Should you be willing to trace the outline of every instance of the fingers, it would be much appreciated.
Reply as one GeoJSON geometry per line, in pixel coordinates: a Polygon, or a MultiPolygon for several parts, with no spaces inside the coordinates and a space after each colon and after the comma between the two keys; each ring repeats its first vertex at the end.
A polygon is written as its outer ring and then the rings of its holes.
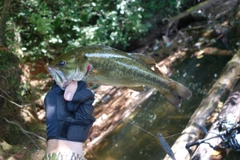
{"type": "Polygon", "coordinates": [[[83,104],[82,106],[77,109],[78,110],[74,112],[76,120],[79,120],[85,123],[85,124],[89,124],[94,122],[95,120],[95,119],[92,114],[93,114],[94,107],[91,105],[83,104]]]}
{"type": "Polygon", "coordinates": [[[78,85],[77,81],[72,81],[66,88],[64,94],[64,99],[67,101],[71,101],[76,90],[78,86],[78,85]]]}

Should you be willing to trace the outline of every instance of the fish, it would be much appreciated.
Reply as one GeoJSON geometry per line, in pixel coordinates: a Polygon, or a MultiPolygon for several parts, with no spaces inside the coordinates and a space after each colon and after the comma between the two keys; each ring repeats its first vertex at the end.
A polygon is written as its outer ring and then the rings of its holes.
{"type": "Polygon", "coordinates": [[[76,81],[83,81],[89,83],[95,83],[104,85],[119,86],[124,86],[136,90],[141,91],[143,88],[143,86],[147,86],[155,88],[173,105],[177,107],[181,107],[182,99],[186,99],[190,98],[192,94],[190,90],[183,85],[152,70],[148,65],[155,64],[155,60],[151,57],[143,54],[129,53],[121,51],[112,47],[106,46],[96,45],[98,46],[87,46],[76,48],[59,56],[49,64],[46,67],[47,71],[52,75],[56,83],[63,89],[73,80],[76,81]]]}

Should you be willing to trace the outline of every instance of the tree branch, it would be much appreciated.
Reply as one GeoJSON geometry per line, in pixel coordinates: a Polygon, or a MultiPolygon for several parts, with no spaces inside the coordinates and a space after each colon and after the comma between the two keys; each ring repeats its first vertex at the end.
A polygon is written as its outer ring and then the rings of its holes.
{"type": "Polygon", "coordinates": [[[38,149],[39,149],[39,148],[35,141],[28,135],[30,135],[34,136],[44,141],[46,141],[46,139],[32,132],[27,131],[24,129],[23,129],[21,125],[15,122],[11,121],[7,120],[9,119],[3,118],[7,123],[15,125],[19,127],[23,134],[25,134],[28,138],[32,139],[31,140],[35,145],[38,149]]]}

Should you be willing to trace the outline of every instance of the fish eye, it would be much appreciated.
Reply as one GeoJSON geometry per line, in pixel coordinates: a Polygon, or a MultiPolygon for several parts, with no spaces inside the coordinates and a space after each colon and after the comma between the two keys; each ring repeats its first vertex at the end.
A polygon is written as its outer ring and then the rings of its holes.
{"type": "Polygon", "coordinates": [[[63,60],[59,62],[59,66],[64,67],[66,65],[66,61],[63,60]]]}

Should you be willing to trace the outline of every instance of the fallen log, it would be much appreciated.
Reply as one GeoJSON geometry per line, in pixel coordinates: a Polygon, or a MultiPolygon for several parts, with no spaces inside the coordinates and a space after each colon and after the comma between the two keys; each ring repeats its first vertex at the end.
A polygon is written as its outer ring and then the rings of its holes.
{"type": "Polygon", "coordinates": [[[170,75],[171,73],[170,67],[171,69],[174,63],[175,65],[178,60],[182,61],[186,59],[191,54],[187,54],[187,52],[183,51],[178,51],[174,53],[175,54],[170,55],[166,58],[158,63],[154,66],[154,69],[157,73],[159,70],[160,74],[166,75],[170,75]]]}
{"type": "MultiPolygon", "coordinates": [[[[185,148],[186,144],[189,142],[193,142],[200,138],[200,130],[199,126],[201,126],[205,125],[206,119],[212,114],[214,110],[218,105],[220,101],[224,98],[226,98],[226,96],[232,88],[236,82],[236,77],[238,76],[240,69],[240,50],[238,50],[237,53],[233,57],[227,64],[224,69],[222,74],[220,77],[213,86],[201,103],[194,113],[189,121],[187,126],[186,127],[182,132],[181,136],[177,139],[172,147],[172,149],[177,159],[182,160],[189,159],[190,157],[188,152],[185,148]]],[[[166,160],[170,160],[168,156],[167,156],[163,159],[166,160]]]]}
{"type": "MultiPolygon", "coordinates": [[[[225,120],[228,126],[234,125],[237,121],[238,122],[240,118],[240,83],[238,83],[238,85],[233,89],[236,90],[232,92],[229,97],[226,101],[219,115],[217,120],[213,123],[205,139],[213,137],[219,134],[219,124],[221,124],[225,120]]],[[[191,159],[198,160],[205,160],[210,159],[220,160],[226,155],[227,151],[226,149],[220,151],[223,151],[221,152],[217,152],[207,144],[204,143],[199,146],[196,150],[191,159]]],[[[219,145],[222,140],[219,136],[218,138],[211,139],[207,141],[209,143],[214,147],[219,145]]]]}

